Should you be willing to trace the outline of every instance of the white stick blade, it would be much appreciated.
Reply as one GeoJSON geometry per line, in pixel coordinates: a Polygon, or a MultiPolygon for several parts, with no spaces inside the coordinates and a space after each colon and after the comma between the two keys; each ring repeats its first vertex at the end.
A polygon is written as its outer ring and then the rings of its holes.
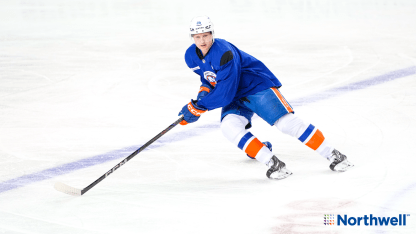
{"type": "Polygon", "coordinates": [[[55,189],[59,191],[70,195],[77,196],[81,196],[81,190],[76,188],[72,187],[60,182],[56,182],[54,186],[55,189]]]}

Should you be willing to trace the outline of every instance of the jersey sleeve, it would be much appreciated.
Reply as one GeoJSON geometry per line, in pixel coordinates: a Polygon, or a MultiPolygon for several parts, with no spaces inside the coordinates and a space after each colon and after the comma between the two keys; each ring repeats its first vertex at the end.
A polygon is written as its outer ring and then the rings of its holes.
{"type": "Polygon", "coordinates": [[[204,78],[201,70],[199,66],[193,61],[191,53],[196,49],[191,47],[186,51],[185,56],[185,61],[188,67],[196,74],[200,76],[200,80],[202,84],[202,85],[206,85],[212,88],[213,90],[213,86],[205,79],[204,78]]]}
{"type": "Polygon", "coordinates": [[[220,68],[216,75],[217,83],[214,89],[207,95],[197,103],[197,105],[207,109],[212,110],[226,105],[233,101],[238,89],[241,66],[231,51],[226,51],[222,56],[220,62],[220,68]]]}
{"type": "Polygon", "coordinates": [[[201,70],[199,66],[194,62],[191,54],[193,49],[196,49],[191,46],[191,47],[188,48],[185,54],[185,61],[187,65],[191,70],[192,71],[201,77],[203,77],[202,73],[201,75],[201,70]]]}
{"type": "Polygon", "coordinates": [[[202,84],[204,84],[210,86],[212,90],[214,88],[207,80],[202,77],[204,76],[201,76],[200,79],[202,84]]]}

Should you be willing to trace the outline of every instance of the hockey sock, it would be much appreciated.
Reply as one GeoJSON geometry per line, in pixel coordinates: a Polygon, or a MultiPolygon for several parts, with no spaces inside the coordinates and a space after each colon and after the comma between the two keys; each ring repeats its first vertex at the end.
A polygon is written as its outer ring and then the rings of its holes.
{"type": "Polygon", "coordinates": [[[293,114],[289,113],[282,117],[277,121],[276,121],[275,125],[278,129],[284,133],[296,138],[304,144],[313,150],[319,153],[323,157],[328,159],[331,155],[332,150],[334,149],[331,145],[325,138],[321,131],[311,124],[306,124],[299,118],[293,114]]]}
{"type": "Polygon", "coordinates": [[[250,132],[246,131],[246,133],[240,140],[238,144],[238,147],[251,157],[256,159],[261,162],[265,164],[267,164],[270,160],[273,155],[273,153],[261,142],[250,132]]]}
{"type": "Polygon", "coordinates": [[[225,117],[224,117],[221,123],[221,129],[224,136],[231,142],[242,150],[251,157],[252,157],[265,164],[267,164],[270,160],[273,155],[273,153],[251,133],[244,128],[248,124],[248,120],[244,117],[237,115],[233,114],[229,114],[225,117]]]}

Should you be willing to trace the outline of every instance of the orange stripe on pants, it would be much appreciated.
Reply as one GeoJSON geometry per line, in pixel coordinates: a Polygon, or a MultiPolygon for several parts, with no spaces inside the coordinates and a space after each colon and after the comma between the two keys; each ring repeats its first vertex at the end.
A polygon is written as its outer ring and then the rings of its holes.
{"type": "Polygon", "coordinates": [[[325,138],[320,130],[318,129],[308,142],[305,144],[309,147],[314,150],[318,149],[321,144],[322,144],[325,139],[325,138]]]}
{"type": "Polygon", "coordinates": [[[271,88],[277,96],[281,102],[285,107],[286,109],[289,113],[293,112],[293,110],[289,104],[287,102],[283,96],[278,89],[274,88],[271,88]]]}
{"type": "Polygon", "coordinates": [[[257,138],[254,138],[248,145],[245,151],[249,156],[255,158],[257,154],[263,146],[263,142],[262,144],[257,138]]]}

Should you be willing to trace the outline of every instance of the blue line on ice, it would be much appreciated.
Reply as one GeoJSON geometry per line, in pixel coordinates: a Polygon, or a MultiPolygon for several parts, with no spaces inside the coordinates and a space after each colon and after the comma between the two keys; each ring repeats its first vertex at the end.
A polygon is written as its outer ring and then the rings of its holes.
{"type": "MultiPolygon", "coordinates": [[[[84,168],[104,163],[109,161],[126,157],[141,146],[132,146],[91,157],[86,158],[30,174],[29,174],[5,181],[0,182],[0,193],[1,193],[28,185],[32,183],[52,178],[78,170],[84,168]]],[[[292,106],[300,106],[332,98],[339,95],[373,86],[416,74],[416,66],[412,66],[404,69],[397,70],[361,81],[334,88],[312,95],[289,101],[292,106]]],[[[194,129],[190,129],[184,131],[166,135],[153,144],[149,146],[146,150],[162,146],[166,143],[182,140],[201,134],[204,131],[194,131],[194,129]]],[[[217,127],[220,125],[214,125],[210,126],[201,126],[204,128],[210,128],[217,127]]]]}
{"type": "Polygon", "coordinates": [[[308,96],[296,99],[297,100],[290,100],[289,103],[294,106],[300,106],[319,101],[332,98],[339,95],[344,94],[348,92],[363,89],[390,81],[416,74],[416,66],[406,68],[389,72],[382,75],[377,76],[342,86],[333,88],[325,91],[308,96]]]}

